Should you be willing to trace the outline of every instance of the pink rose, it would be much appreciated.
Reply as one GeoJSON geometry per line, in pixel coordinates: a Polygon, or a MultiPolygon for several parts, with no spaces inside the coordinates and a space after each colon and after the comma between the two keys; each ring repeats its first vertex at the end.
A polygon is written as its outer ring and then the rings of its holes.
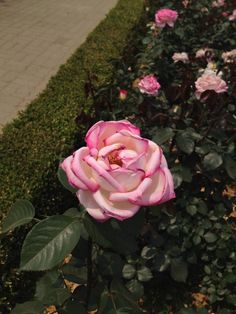
{"type": "Polygon", "coordinates": [[[187,63],[189,61],[188,54],[184,52],[180,53],[174,53],[172,57],[172,58],[174,61],[175,64],[177,62],[180,61],[184,63],[187,63]]]}
{"type": "Polygon", "coordinates": [[[105,221],[111,218],[120,220],[124,220],[131,217],[139,210],[140,206],[145,206],[163,203],[175,197],[172,176],[168,168],[166,160],[160,147],[153,142],[140,136],[140,130],[129,122],[125,120],[119,121],[101,121],[92,126],[88,131],[85,140],[88,146],[80,148],[62,162],[61,166],[67,176],[69,183],[74,187],[78,189],[77,196],[80,202],[86,209],[88,213],[98,221],[105,221]]]}
{"type": "Polygon", "coordinates": [[[228,88],[226,82],[218,75],[212,71],[211,73],[205,73],[200,77],[199,77],[195,83],[196,90],[195,94],[198,99],[200,99],[202,93],[203,93],[208,90],[213,90],[217,93],[222,93],[228,90],[226,89],[228,88]]]}
{"type": "Polygon", "coordinates": [[[127,96],[128,92],[125,90],[121,89],[119,92],[119,99],[123,101],[124,100],[128,97],[127,96]]]}
{"type": "Polygon", "coordinates": [[[162,9],[158,11],[157,11],[155,15],[155,21],[158,27],[163,28],[167,25],[166,24],[170,26],[171,27],[173,27],[176,20],[177,20],[178,16],[178,15],[177,11],[169,9],[162,9]]]}
{"type": "Polygon", "coordinates": [[[225,0],[217,0],[212,2],[212,7],[220,7],[225,5],[225,0]]]}
{"type": "Polygon", "coordinates": [[[233,50],[226,52],[222,53],[222,58],[224,61],[224,63],[235,63],[236,61],[236,49],[233,49],[233,50]]]}
{"type": "Polygon", "coordinates": [[[232,13],[229,17],[229,20],[232,21],[236,20],[236,9],[234,9],[232,13]]]}
{"type": "Polygon", "coordinates": [[[147,75],[149,76],[146,76],[142,79],[139,81],[138,86],[141,93],[145,93],[147,94],[156,96],[158,94],[158,90],[159,90],[161,86],[155,77],[156,76],[151,75],[147,75]]]}
{"type": "Polygon", "coordinates": [[[209,48],[202,48],[200,49],[196,52],[196,53],[195,57],[198,58],[205,58],[207,53],[210,55],[213,55],[213,49],[209,48]]]}

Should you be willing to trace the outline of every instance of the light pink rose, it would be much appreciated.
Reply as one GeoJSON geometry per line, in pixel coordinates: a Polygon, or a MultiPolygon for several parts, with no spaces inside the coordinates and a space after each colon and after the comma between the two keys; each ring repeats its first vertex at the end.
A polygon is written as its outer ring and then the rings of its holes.
{"type": "Polygon", "coordinates": [[[123,101],[124,100],[128,97],[127,96],[128,92],[125,90],[121,89],[119,92],[119,99],[123,101]]]}
{"type": "Polygon", "coordinates": [[[225,0],[217,0],[212,2],[212,7],[220,7],[225,5],[225,0]]]}
{"type": "Polygon", "coordinates": [[[145,93],[150,95],[154,95],[154,96],[158,94],[158,92],[161,87],[161,86],[154,75],[148,75],[146,76],[138,82],[138,87],[141,93],[145,93]]]}
{"type": "Polygon", "coordinates": [[[162,10],[158,10],[155,15],[155,21],[158,27],[163,28],[167,25],[168,25],[171,27],[173,27],[176,20],[177,20],[178,16],[178,15],[177,11],[169,9],[160,9],[162,10]]]}
{"type": "Polygon", "coordinates": [[[174,61],[175,64],[177,62],[180,61],[184,63],[187,63],[189,61],[188,54],[184,52],[180,53],[174,53],[172,57],[172,58],[174,61]]]}
{"type": "Polygon", "coordinates": [[[232,21],[236,20],[236,9],[234,9],[232,13],[229,17],[229,20],[232,21]]]}
{"type": "Polygon", "coordinates": [[[233,50],[226,52],[222,53],[222,58],[224,61],[224,63],[235,63],[236,61],[236,49],[233,49],[233,50]]]}
{"type": "Polygon", "coordinates": [[[206,53],[210,53],[213,54],[213,49],[209,48],[203,48],[199,49],[196,53],[195,57],[198,58],[204,58],[206,57],[206,53]]]}
{"type": "Polygon", "coordinates": [[[85,140],[88,146],[80,148],[62,162],[61,166],[67,176],[69,183],[78,190],[77,195],[80,202],[86,209],[88,213],[98,221],[105,221],[111,218],[120,220],[124,220],[131,217],[139,210],[140,206],[145,206],[163,203],[175,197],[173,182],[172,176],[168,168],[166,160],[160,147],[153,142],[140,136],[140,130],[129,122],[125,120],[119,121],[101,121],[92,126],[88,131],[85,140]]]}
{"type": "Polygon", "coordinates": [[[200,99],[202,93],[203,93],[208,90],[213,90],[217,93],[222,93],[228,90],[226,89],[228,88],[226,82],[218,75],[214,72],[213,71],[210,73],[205,73],[200,77],[199,77],[195,83],[196,90],[195,94],[198,99],[200,99]]]}

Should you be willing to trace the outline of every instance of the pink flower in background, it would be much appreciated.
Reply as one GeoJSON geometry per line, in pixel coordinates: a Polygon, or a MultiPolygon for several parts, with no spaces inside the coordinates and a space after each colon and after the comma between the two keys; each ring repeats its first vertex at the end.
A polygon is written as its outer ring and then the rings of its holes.
{"type": "Polygon", "coordinates": [[[178,15],[177,11],[169,9],[162,9],[158,11],[157,11],[155,15],[155,21],[158,27],[163,28],[167,25],[168,25],[171,27],[173,27],[176,20],[177,20],[178,16],[178,15]]]}
{"type": "Polygon", "coordinates": [[[222,58],[224,61],[224,63],[235,63],[236,61],[236,49],[233,49],[233,50],[226,52],[222,53],[222,58]]]}
{"type": "Polygon", "coordinates": [[[225,5],[225,0],[217,0],[212,2],[212,7],[220,7],[225,5]]]}
{"type": "Polygon", "coordinates": [[[184,52],[180,53],[174,53],[172,57],[172,58],[174,61],[175,64],[177,62],[180,61],[184,63],[187,63],[189,61],[188,54],[184,52]]]}
{"type": "Polygon", "coordinates": [[[128,92],[125,90],[121,89],[119,92],[119,99],[123,101],[124,100],[128,97],[127,96],[128,92]]]}
{"type": "Polygon", "coordinates": [[[212,56],[213,52],[213,49],[209,48],[203,48],[199,49],[196,53],[195,58],[204,58],[206,57],[206,53],[211,54],[212,56]]]}
{"type": "Polygon", "coordinates": [[[202,93],[203,93],[208,90],[213,90],[217,93],[221,93],[226,92],[228,87],[227,86],[226,82],[218,75],[214,72],[213,71],[209,73],[205,73],[200,77],[199,77],[195,83],[196,90],[195,94],[198,99],[200,99],[202,93]]]}
{"type": "Polygon", "coordinates": [[[229,13],[225,11],[226,12],[222,12],[222,16],[225,17],[226,17],[230,14],[229,13]]]}
{"type": "Polygon", "coordinates": [[[188,4],[189,4],[189,0],[183,0],[182,3],[185,8],[187,8],[188,4]]]}
{"type": "Polygon", "coordinates": [[[236,20],[236,9],[234,9],[232,13],[229,17],[230,22],[231,21],[236,20]]]}
{"type": "Polygon", "coordinates": [[[154,96],[158,94],[158,90],[159,90],[161,86],[154,75],[149,75],[145,77],[139,81],[138,86],[139,89],[141,93],[145,93],[150,95],[154,95],[154,96]]]}
{"type": "Polygon", "coordinates": [[[77,196],[80,202],[86,209],[88,213],[98,221],[105,221],[111,218],[122,220],[130,218],[139,210],[140,206],[145,206],[163,203],[175,197],[173,179],[171,174],[168,168],[166,160],[160,147],[153,142],[140,136],[140,129],[123,119],[122,121],[101,121],[92,126],[88,131],[85,140],[88,146],[80,148],[62,162],[61,166],[67,176],[69,183],[74,187],[78,189],[77,196]]]}

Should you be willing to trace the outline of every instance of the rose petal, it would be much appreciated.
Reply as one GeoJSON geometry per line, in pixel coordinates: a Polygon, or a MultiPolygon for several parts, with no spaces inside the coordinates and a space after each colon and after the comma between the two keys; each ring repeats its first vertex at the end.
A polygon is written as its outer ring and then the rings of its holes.
{"type": "Polygon", "coordinates": [[[122,202],[116,202],[114,203],[109,201],[109,195],[110,194],[105,191],[100,189],[95,193],[92,195],[99,206],[105,213],[105,215],[111,217],[115,218],[119,220],[123,220],[132,217],[138,210],[140,206],[131,203],[126,201],[122,202]]]}
{"type": "Polygon", "coordinates": [[[140,136],[135,135],[128,131],[120,131],[106,138],[105,143],[106,146],[109,145],[117,143],[120,143],[125,145],[126,149],[133,150],[137,152],[139,154],[147,151],[148,145],[148,140],[140,137],[140,136]]]}
{"type": "Polygon", "coordinates": [[[71,168],[71,165],[73,158],[72,154],[71,156],[67,157],[61,164],[60,166],[65,172],[67,176],[68,181],[70,185],[78,189],[82,189],[86,190],[88,189],[86,185],[75,175],[71,168]]]}
{"type": "Polygon", "coordinates": [[[151,141],[149,141],[149,147],[147,156],[146,161],[146,174],[145,172],[146,177],[152,176],[158,169],[160,167],[162,155],[162,151],[160,147],[158,145],[151,141]]]}
{"type": "Polygon", "coordinates": [[[134,172],[134,171],[128,169],[122,168],[118,168],[116,169],[111,171],[110,173],[113,178],[122,185],[125,191],[125,192],[130,191],[136,188],[141,182],[144,176],[144,172],[139,170],[134,172]]]}
{"type": "Polygon", "coordinates": [[[87,212],[95,219],[99,221],[103,222],[109,219],[111,217],[106,216],[106,215],[102,209],[100,208],[99,207],[95,200],[94,201],[93,194],[89,191],[84,191],[80,190],[76,194],[81,204],[85,207],[87,212]]]}
{"type": "Polygon", "coordinates": [[[92,177],[92,172],[90,167],[84,161],[85,155],[86,157],[89,153],[89,149],[86,147],[82,147],[74,153],[73,158],[71,165],[71,167],[74,173],[83,183],[87,188],[93,192],[97,191],[99,189],[99,185],[92,177]]]}
{"type": "MultiPolygon", "coordinates": [[[[103,184],[105,179],[106,182],[107,180],[107,184],[119,191],[122,192],[124,191],[124,187],[111,176],[92,156],[85,156],[84,159],[88,165],[92,167],[92,169],[99,175],[97,176],[96,177],[97,181],[103,184]],[[99,179],[101,178],[101,180],[99,179]],[[100,178],[99,177],[100,175],[100,178]]],[[[93,173],[94,175],[94,172],[93,173]]]]}
{"type": "Polygon", "coordinates": [[[104,146],[104,145],[103,141],[110,135],[120,131],[121,130],[127,130],[131,132],[133,134],[140,135],[140,130],[129,122],[129,121],[125,120],[121,120],[119,121],[100,121],[98,122],[90,128],[86,135],[85,140],[87,144],[87,145],[90,149],[95,147],[99,149],[104,146]]]}

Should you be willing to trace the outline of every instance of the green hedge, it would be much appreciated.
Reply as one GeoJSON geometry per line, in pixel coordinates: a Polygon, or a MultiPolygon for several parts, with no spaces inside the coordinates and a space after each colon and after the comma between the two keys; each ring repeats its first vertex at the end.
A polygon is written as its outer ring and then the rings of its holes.
{"type": "MultiPolygon", "coordinates": [[[[14,201],[19,198],[26,198],[32,201],[38,210],[39,214],[58,212],[64,210],[65,199],[67,202],[66,207],[68,207],[68,199],[72,197],[62,189],[56,177],[56,172],[60,158],[67,155],[77,143],[83,143],[84,126],[75,124],[75,117],[83,110],[92,106],[93,100],[91,96],[86,95],[84,86],[88,79],[88,73],[96,76],[96,86],[107,84],[111,80],[114,69],[111,60],[121,58],[128,40],[132,34],[132,30],[138,23],[142,15],[144,6],[144,0],[120,0],[117,5],[89,36],[86,41],[50,81],[45,91],[22,112],[19,117],[5,127],[0,139],[0,176],[1,180],[0,197],[0,219],[7,212],[14,201]]],[[[3,239],[0,257],[4,265],[1,270],[6,273],[13,267],[18,265],[18,258],[15,254],[16,248],[20,243],[26,232],[22,227],[17,233],[13,235],[11,241],[3,239]]],[[[13,289],[11,279],[4,277],[8,292],[13,289]]]]}

